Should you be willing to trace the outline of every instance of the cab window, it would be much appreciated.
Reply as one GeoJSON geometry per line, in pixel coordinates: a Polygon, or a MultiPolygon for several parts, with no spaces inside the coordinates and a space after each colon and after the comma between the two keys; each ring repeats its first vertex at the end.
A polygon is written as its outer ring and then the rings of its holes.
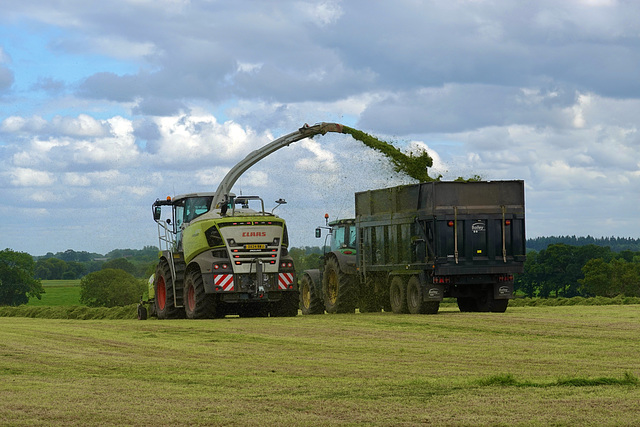
{"type": "Polygon", "coordinates": [[[184,222],[188,223],[192,221],[196,218],[205,213],[209,210],[209,206],[212,200],[212,197],[195,197],[186,199],[185,203],[184,212],[184,222]]]}
{"type": "Polygon", "coordinates": [[[337,227],[333,228],[332,233],[331,246],[331,250],[333,251],[344,248],[355,248],[356,235],[356,231],[355,227],[351,227],[347,225],[342,225],[337,227]]]}

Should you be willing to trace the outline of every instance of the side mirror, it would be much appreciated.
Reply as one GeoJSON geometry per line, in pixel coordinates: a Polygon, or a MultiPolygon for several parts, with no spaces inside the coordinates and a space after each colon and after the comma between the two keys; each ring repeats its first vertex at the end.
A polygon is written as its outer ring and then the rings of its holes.
{"type": "Polygon", "coordinates": [[[321,228],[316,228],[315,231],[315,237],[317,238],[321,238],[322,233],[321,228]]]}
{"type": "Polygon", "coordinates": [[[159,221],[161,217],[161,206],[154,206],[153,215],[154,221],[159,221]]]}

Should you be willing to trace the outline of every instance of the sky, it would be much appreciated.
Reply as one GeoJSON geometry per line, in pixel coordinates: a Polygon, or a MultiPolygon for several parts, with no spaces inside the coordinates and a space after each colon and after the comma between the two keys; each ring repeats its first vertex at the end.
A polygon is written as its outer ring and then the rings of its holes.
{"type": "MultiPolygon", "coordinates": [[[[429,173],[445,180],[479,175],[486,180],[525,180],[527,238],[556,235],[640,237],[640,2],[629,0],[547,0],[519,2],[509,0],[265,1],[114,0],[107,2],[79,0],[0,1],[0,247],[38,255],[70,249],[105,254],[112,250],[159,245],[150,207],[155,200],[189,192],[214,191],[225,173],[248,153],[308,123],[339,122],[392,142],[403,151],[426,149],[435,161],[429,173]]],[[[235,194],[262,195],[269,211],[280,197],[288,201],[274,212],[287,220],[292,246],[320,246],[313,233],[328,212],[332,219],[353,216],[354,192],[414,182],[394,172],[386,160],[346,134],[329,134],[294,143],[256,164],[235,184],[235,194]]]]}

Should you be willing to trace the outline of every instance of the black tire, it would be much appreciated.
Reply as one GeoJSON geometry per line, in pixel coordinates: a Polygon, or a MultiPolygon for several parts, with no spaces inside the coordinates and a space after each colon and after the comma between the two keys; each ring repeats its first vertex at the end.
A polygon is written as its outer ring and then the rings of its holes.
{"type": "Polygon", "coordinates": [[[404,314],[408,313],[407,300],[406,293],[407,287],[406,283],[401,276],[395,276],[391,281],[389,294],[391,310],[396,314],[404,314]]]}
{"type": "Polygon", "coordinates": [[[409,313],[414,314],[425,314],[427,308],[423,300],[423,293],[421,284],[418,276],[412,276],[409,280],[407,284],[406,296],[407,300],[407,306],[409,313]]]}
{"type": "Polygon", "coordinates": [[[412,276],[409,280],[407,284],[406,296],[407,300],[407,307],[410,314],[435,314],[438,312],[440,303],[439,301],[424,301],[423,287],[418,276],[412,276]]]}
{"type": "Polygon", "coordinates": [[[429,301],[424,303],[425,307],[425,309],[424,314],[437,314],[439,310],[440,301],[429,301]]]}
{"type": "Polygon", "coordinates": [[[325,308],[328,313],[354,313],[356,304],[356,284],[353,276],[344,273],[340,269],[337,259],[332,256],[327,259],[324,270],[323,279],[323,295],[325,308]]]}
{"type": "Polygon", "coordinates": [[[275,303],[272,307],[270,312],[272,317],[294,317],[298,315],[298,302],[299,298],[297,292],[282,292],[282,297],[280,301],[275,303]]]}
{"type": "Polygon", "coordinates": [[[324,303],[316,287],[311,278],[308,274],[304,274],[300,282],[299,305],[303,315],[322,314],[324,313],[324,303]]]}
{"type": "Polygon", "coordinates": [[[169,265],[166,261],[161,261],[156,270],[154,285],[154,291],[155,295],[154,299],[155,307],[158,319],[170,319],[183,317],[184,313],[184,310],[175,306],[174,295],[174,288],[169,265]]]}
{"type": "Polygon", "coordinates": [[[205,293],[204,284],[202,277],[201,272],[196,269],[191,269],[187,272],[184,284],[184,301],[186,317],[190,319],[196,319],[213,318],[215,314],[215,301],[212,295],[205,293]]]}
{"type": "Polygon", "coordinates": [[[508,306],[509,300],[507,299],[494,299],[493,308],[492,306],[491,312],[498,313],[505,313],[508,306]]]}
{"type": "Polygon", "coordinates": [[[508,299],[494,299],[494,285],[488,285],[482,289],[479,296],[476,299],[477,311],[482,312],[498,312],[502,313],[505,312],[508,305],[508,299]]]}
{"type": "Polygon", "coordinates": [[[457,299],[457,303],[460,311],[463,312],[476,312],[478,311],[476,301],[476,299],[472,297],[458,297],[457,299]]]}
{"type": "Polygon", "coordinates": [[[141,304],[139,304],[137,308],[137,316],[138,320],[147,320],[147,309],[141,304]]]}

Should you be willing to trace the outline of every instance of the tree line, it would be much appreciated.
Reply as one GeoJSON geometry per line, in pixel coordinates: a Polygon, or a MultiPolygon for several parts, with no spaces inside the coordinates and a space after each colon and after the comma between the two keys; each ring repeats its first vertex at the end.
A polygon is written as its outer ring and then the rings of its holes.
{"type": "MultiPolygon", "coordinates": [[[[600,246],[595,244],[571,245],[564,243],[553,243],[540,250],[528,250],[523,273],[515,276],[515,288],[520,295],[545,298],[553,297],[632,296],[640,296],[640,250],[624,249],[616,252],[609,246],[600,246]]],[[[155,271],[158,249],[148,245],[141,250],[126,249],[114,250],[105,256],[69,250],[64,252],[35,258],[28,254],[7,249],[0,251],[0,305],[17,305],[27,303],[30,297],[40,297],[44,292],[40,280],[83,278],[83,286],[89,290],[83,294],[83,301],[89,305],[116,302],[112,295],[97,294],[102,288],[97,284],[106,283],[108,277],[118,271],[125,272],[135,295],[145,286],[144,280],[155,271]]],[[[320,247],[290,248],[298,272],[319,267],[324,249],[320,247]]],[[[628,244],[634,243],[635,239],[621,239],[628,244]]],[[[116,284],[124,282],[121,276],[116,284]]]]}
{"type": "Polygon", "coordinates": [[[88,274],[104,269],[121,269],[139,278],[147,277],[153,273],[158,257],[158,248],[153,246],[145,246],[142,250],[130,249],[116,249],[104,255],[85,252],[77,252],[70,249],[56,254],[50,253],[40,257],[35,257],[35,278],[43,280],[68,280],[79,279],[88,274]]]}
{"type": "Polygon", "coordinates": [[[585,237],[567,236],[554,236],[531,238],[527,239],[526,246],[528,250],[542,251],[551,245],[561,243],[571,246],[580,246],[593,245],[605,247],[609,247],[614,252],[619,252],[627,250],[636,252],[640,251],[640,239],[617,237],[603,237],[597,238],[589,235],[585,237]]]}
{"type": "Polygon", "coordinates": [[[559,243],[549,245],[546,249],[528,251],[523,274],[515,275],[515,289],[529,297],[564,297],[569,298],[577,296],[585,297],[600,296],[612,297],[617,295],[632,296],[640,296],[640,251],[624,250],[617,252],[608,247],[599,246],[592,244],[577,246],[559,243]]]}

